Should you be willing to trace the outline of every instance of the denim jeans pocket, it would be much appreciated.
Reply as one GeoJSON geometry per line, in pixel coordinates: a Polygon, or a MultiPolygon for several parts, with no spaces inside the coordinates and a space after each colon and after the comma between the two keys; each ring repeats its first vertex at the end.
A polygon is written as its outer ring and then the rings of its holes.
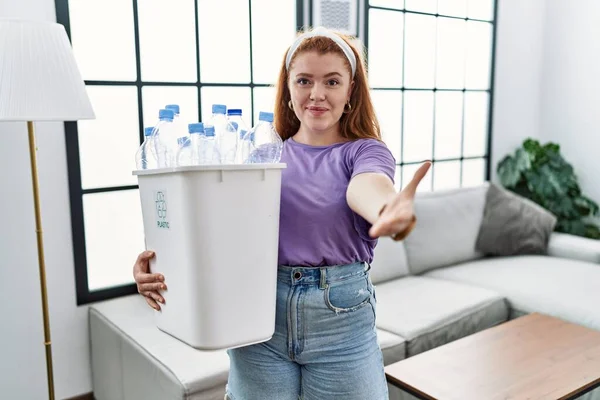
{"type": "Polygon", "coordinates": [[[337,313],[351,312],[359,309],[369,304],[371,299],[373,289],[367,274],[355,277],[356,278],[329,283],[324,292],[325,304],[331,310],[337,313]]]}

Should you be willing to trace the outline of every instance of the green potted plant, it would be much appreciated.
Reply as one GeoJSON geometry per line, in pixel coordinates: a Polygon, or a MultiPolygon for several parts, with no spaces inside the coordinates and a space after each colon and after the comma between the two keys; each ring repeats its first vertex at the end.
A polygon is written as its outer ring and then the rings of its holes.
{"type": "Polygon", "coordinates": [[[559,145],[551,142],[542,145],[536,140],[529,138],[523,142],[522,147],[517,149],[513,155],[507,155],[497,164],[497,170],[500,182],[505,188],[531,200],[553,213],[557,218],[556,231],[600,240],[600,228],[588,218],[599,214],[599,207],[597,203],[582,194],[573,167],[561,156],[559,145]]]}

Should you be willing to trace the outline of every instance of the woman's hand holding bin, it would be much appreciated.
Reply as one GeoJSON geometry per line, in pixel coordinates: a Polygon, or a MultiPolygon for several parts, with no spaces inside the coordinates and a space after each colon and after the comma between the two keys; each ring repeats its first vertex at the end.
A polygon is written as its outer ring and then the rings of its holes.
{"type": "Polygon", "coordinates": [[[164,304],[165,302],[159,291],[166,290],[167,286],[164,282],[164,275],[157,273],[150,273],[150,267],[149,262],[156,254],[152,251],[145,251],[140,253],[133,267],[133,274],[139,294],[143,295],[149,305],[156,310],[161,310],[159,303],[164,304]]]}

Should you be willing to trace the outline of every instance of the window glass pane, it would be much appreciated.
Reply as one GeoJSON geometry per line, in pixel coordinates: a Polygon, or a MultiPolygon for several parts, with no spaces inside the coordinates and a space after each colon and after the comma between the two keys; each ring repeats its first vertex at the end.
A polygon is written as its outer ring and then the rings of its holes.
{"type": "Polygon", "coordinates": [[[78,134],[82,185],[84,189],[91,188],[115,186],[136,184],[137,180],[131,173],[135,168],[135,153],[139,145],[139,132],[137,91],[136,87],[98,86],[87,86],[87,91],[97,118],[93,120],[83,120],[78,122],[78,134]]]}
{"type": "Polygon", "coordinates": [[[492,20],[494,15],[494,0],[468,0],[468,18],[487,20],[492,20]]]}
{"type": "Polygon", "coordinates": [[[404,135],[403,162],[407,162],[420,161],[432,158],[433,110],[433,92],[425,91],[405,91],[404,104],[404,135]]]}
{"type": "Polygon", "coordinates": [[[436,108],[435,131],[435,159],[458,158],[461,156],[461,142],[462,122],[463,96],[463,92],[436,92],[436,108]]]}
{"type": "Polygon", "coordinates": [[[488,134],[488,109],[489,95],[484,92],[466,92],[465,96],[464,139],[463,150],[464,157],[481,156],[486,155],[486,151],[488,134]]]}
{"type": "Polygon", "coordinates": [[[442,15],[454,16],[461,17],[467,17],[467,0],[439,0],[438,3],[438,13],[442,15]]]}
{"type": "Polygon", "coordinates": [[[396,9],[403,9],[404,7],[404,0],[369,0],[369,5],[372,6],[389,8],[396,9]]]}
{"type": "Polygon", "coordinates": [[[249,87],[202,87],[201,92],[202,116],[202,121],[206,122],[211,119],[213,104],[223,104],[232,109],[242,109],[242,117],[247,126],[250,122],[252,113],[251,102],[251,92],[249,87]]]}
{"type": "Polygon", "coordinates": [[[465,35],[466,31],[466,22],[462,20],[438,17],[436,72],[436,88],[453,88],[460,89],[464,88],[465,63],[466,51],[466,39],[465,35]]]}
{"type": "Polygon", "coordinates": [[[153,126],[158,122],[158,118],[159,110],[169,104],[178,104],[180,107],[180,117],[187,128],[187,124],[199,121],[198,108],[198,89],[194,86],[190,87],[178,86],[144,86],[142,89],[142,99],[144,122],[144,127],[153,126]]]}
{"type": "Polygon", "coordinates": [[[435,61],[436,31],[436,18],[432,16],[428,16],[415,14],[406,14],[405,27],[405,86],[411,88],[434,88],[435,61]]]}
{"type": "Polygon", "coordinates": [[[392,11],[372,9],[369,12],[369,34],[368,67],[369,83],[371,87],[402,87],[402,83],[403,21],[403,13],[392,11]]]}
{"type": "Polygon", "coordinates": [[[138,189],[113,192],[87,194],[83,196],[83,201],[86,247],[88,284],[91,291],[132,283],[132,267],[139,253],[145,249],[142,213],[138,189]]]}
{"type": "Polygon", "coordinates": [[[407,10],[416,11],[435,14],[437,10],[437,0],[405,0],[405,7],[407,10]]]}
{"type": "Polygon", "coordinates": [[[377,117],[379,121],[382,134],[382,138],[392,153],[395,158],[397,163],[401,162],[402,113],[402,92],[399,90],[371,90],[371,96],[377,117]]]}
{"type": "Polygon", "coordinates": [[[103,80],[136,81],[135,41],[133,19],[133,8],[131,0],[106,0],[92,2],[88,0],[69,0],[69,7],[71,38],[74,51],[83,79],[88,80],[103,80]]]}
{"type": "Polygon", "coordinates": [[[436,162],[433,166],[433,190],[438,190],[451,189],[460,187],[461,162],[457,160],[455,161],[436,162]]]}
{"type": "MultiPolygon", "coordinates": [[[[276,91],[274,87],[257,87],[253,89],[254,91],[254,108],[253,106],[254,114],[254,124],[258,123],[258,119],[260,111],[274,112],[275,97],[276,91]]],[[[251,122],[249,117],[247,118],[249,124],[251,122]]]]}
{"type": "Polygon", "coordinates": [[[161,0],[144,0],[138,2],[139,34],[141,58],[141,72],[143,81],[177,82],[197,82],[195,26],[194,14],[195,10],[194,0],[169,0],[168,3],[161,0]]]}
{"type": "Polygon", "coordinates": [[[488,89],[490,84],[492,35],[492,25],[484,22],[467,21],[467,39],[468,41],[466,69],[466,87],[472,89],[488,89]]]}
{"type": "Polygon", "coordinates": [[[200,78],[202,82],[245,83],[250,83],[250,64],[249,17],[248,0],[229,0],[225,3],[221,0],[200,0],[198,4],[200,60],[200,78]]]}
{"type": "Polygon", "coordinates": [[[253,82],[272,84],[276,82],[285,52],[296,36],[296,1],[252,0],[252,46],[253,68],[253,82]]]}
{"type": "MultiPolygon", "coordinates": [[[[417,164],[404,165],[402,168],[402,187],[406,187],[407,184],[412,180],[414,175],[417,170],[422,164],[417,164]]],[[[426,175],[421,181],[417,188],[417,192],[430,192],[432,189],[432,175],[430,170],[426,175]]],[[[434,163],[434,168],[436,163],[434,163]]]]}
{"type": "Polygon", "coordinates": [[[467,159],[462,162],[462,187],[474,186],[479,185],[485,182],[486,164],[486,159],[467,159]]]}

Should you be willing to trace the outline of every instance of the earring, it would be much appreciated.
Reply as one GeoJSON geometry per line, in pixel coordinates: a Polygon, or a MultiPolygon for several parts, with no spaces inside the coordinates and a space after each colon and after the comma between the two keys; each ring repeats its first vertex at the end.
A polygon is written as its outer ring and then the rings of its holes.
{"type": "Polygon", "coordinates": [[[291,108],[289,109],[293,111],[294,109],[293,110],[293,105],[291,100],[288,101],[288,107],[291,108]]]}
{"type": "Polygon", "coordinates": [[[345,104],[343,113],[347,114],[351,112],[352,111],[352,107],[349,101],[345,104]]]}

